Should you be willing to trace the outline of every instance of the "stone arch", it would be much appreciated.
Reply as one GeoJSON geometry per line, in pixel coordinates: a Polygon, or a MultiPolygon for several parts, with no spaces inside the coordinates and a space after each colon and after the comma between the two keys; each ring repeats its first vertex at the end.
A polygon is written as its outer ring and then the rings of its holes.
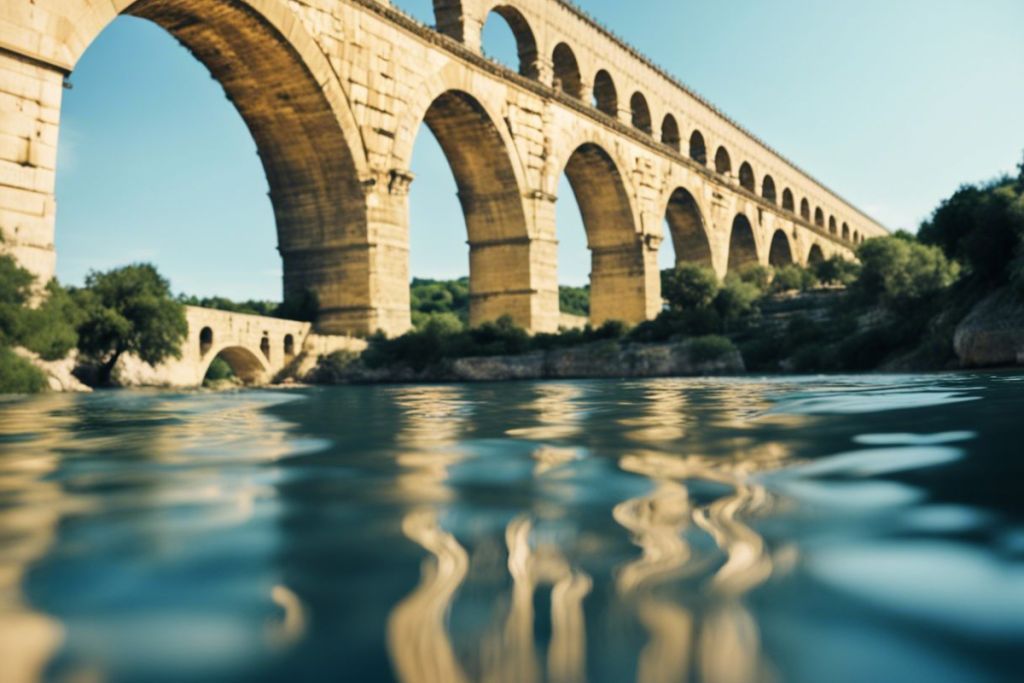
{"type": "Polygon", "coordinates": [[[670,233],[669,237],[673,243],[677,265],[683,263],[695,263],[709,267],[713,266],[712,251],[706,223],[700,206],[693,194],[683,187],[677,187],[669,197],[664,214],[670,233]]]}
{"type": "Polygon", "coordinates": [[[639,130],[648,134],[653,134],[653,128],[651,112],[646,98],[641,92],[637,91],[632,96],[630,100],[631,120],[634,127],[639,130]]]}
{"type": "Polygon", "coordinates": [[[269,362],[271,358],[271,346],[268,332],[264,332],[261,338],[260,345],[260,350],[262,354],[266,359],[269,362]]]}
{"type": "Polygon", "coordinates": [[[707,165],[708,160],[705,140],[702,134],[699,130],[694,130],[690,137],[689,150],[689,155],[691,159],[702,165],[707,165]]]}
{"type": "Polygon", "coordinates": [[[105,27],[121,13],[153,21],[173,35],[206,67],[237,109],[255,142],[269,186],[283,266],[285,292],[315,290],[321,303],[320,325],[329,330],[335,323],[334,310],[347,307],[353,287],[337,287],[339,266],[322,258],[323,244],[338,245],[366,241],[367,225],[365,196],[361,180],[368,173],[361,133],[339,79],[323,53],[282,0],[123,0],[111,3],[80,3],[78,12],[69,12],[71,63],[75,62],[105,27]]]}
{"type": "Polygon", "coordinates": [[[756,181],[753,169],[748,162],[743,162],[740,167],[739,172],[739,182],[742,187],[752,193],[756,192],[756,181]]]}
{"type": "Polygon", "coordinates": [[[853,243],[855,244],[859,244],[860,242],[860,235],[858,231],[854,231],[853,234],[853,243]]]}
{"type": "Polygon", "coordinates": [[[672,114],[666,114],[663,120],[661,128],[661,142],[666,145],[679,152],[681,143],[680,132],[677,120],[672,114]]]}
{"type": "Polygon", "coordinates": [[[800,213],[801,217],[806,221],[810,222],[811,218],[810,205],[808,200],[805,197],[801,202],[801,206],[800,213]]]}
{"type": "Polygon", "coordinates": [[[786,188],[783,193],[782,204],[783,209],[790,212],[795,212],[795,207],[794,196],[792,192],[789,188],[786,188]]]}
{"type": "Polygon", "coordinates": [[[643,242],[637,232],[631,198],[624,178],[612,156],[601,146],[588,142],[576,148],[569,156],[565,166],[565,172],[577,201],[587,235],[587,241],[591,254],[591,322],[596,325],[615,319],[636,324],[646,319],[646,290],[643,242]]]}
{"type": "Polygon", "coordinates": [[[785,231],[778,229],[773,235],[769,252],[769,264],[777,268],[792,264],[794,261],[789,239],[785,231]]]}
{"type": "Polygon", "coordinates": [[[295,342],[294,337],[291,333],[284,335],[283,342],[283,351],[285,359],[291,359],[295,354],[295,342]]]}
{"type": "Polygon", "coordinates": [[[766,200],[774,204],[777,202],[777,195],[775,182],[771,175],[765,175],[765,176],[762,182],[762,197],[766,200]]]}
{"type": "Polygon", "coordinates": [[[837,228],[837,224],[836,220],[834,216],[830,216],[828,220],[829,232],[834,235],[838,232],[837,228]]]}
{"type": "Polygon", "coordinates": [[[556,88],[569,95],[576,98],[582,98],[582,77],[578,62],[574,52],[568,44],[561,42],[555,47],[552,58],[556,88]]]}
{"type": "Polygon", "coordinates": [[[201,357],[206,355],[212,347],[215,340],[213,331],[211,327],[206,326],[201,329],[199,336],[199,351],[201,357]]]}
{"type": "Polygon", "coordinates": [[[724,146],[720,146],[717,151],[715,157],[715,169],[717,173],[724,175],[731,173],[732,169],[730,155],[724,146]]]}
{"type": "Polygon", "coordinates": [[[597,72],[594,81],[593,95],[594,99],[593,103],[596,108],[604,113],[614,117],[618,116],[618,99],[617,90],[613,78],[607,70],[602,69],[597,72]]]}
{"type": "Polygon", "coordinates": [[[241,345],[224,345],[209,355],[208,359],[200,365],[200,371],[196,383],[200,384],[208,371],[211,364],[217,358],[221,358],[230,366],[236,377],[246,384],[259,384],[266,380],[269,374],[269,366],[258,350],[253,350],[241,345]]]}
{"type": "Polygon", "coordinates": [[[505,4],[499,4],[491,7],[483,21],[485,21],[493,14],[498,16],[505,21],[511,30],[516,42],[519,62],[518,72],[525,77],[536,79],[539,75],[538,58],[539,54],[535,35],[528,21],[520,11],[511,5],[505,4]]]}
{"type": "Polygon", "coordinates": [[[530,270],[527,216],[523,202],[521,173],[514,148],[505,138],[494,117],[478,99],[461,89],[445,90],[433,99],[421,119],[437,140],[453,172],[466,224],[469,247],[470,301],[470,320],[473,325],[509,314],[521,326],[530,328],[529,306],[517,306],[517,300],[530,295],[530,270]]]}
{"type": "Polygon", "coordinates": [[[848,224],[844,222],[842,225],[842,231],[841,236],[844,241],[850,241],[851,236],[850,231],[848,224]]]}
{"type": "Polygon", "coordinates": [[[814,223],[817,227],[824,228],[825,226],[825,219],[823,210],[819,207],[816,207],[814,215],[814,223]]]}
{"type": "Polygon", "coordinates": [[[823,251],[818,244],[812,244],[809,251],[807,261],[809,265],[819,264],[825,260],[823,251]]]}
{"type": "Polygon", "coordinates": [[[734,219],[730,235],[728,258],[728,271],[734,271],[747,264],[759,262],[756,240],[752,225],[746,215],[739,213],[734,219]]]}
{"type": "Polygon", "coordinates": [[[465,30],[463,0],[433,0],[435,19],[435,27],[437,31],[464,43],[466,39],[465,30]]]}

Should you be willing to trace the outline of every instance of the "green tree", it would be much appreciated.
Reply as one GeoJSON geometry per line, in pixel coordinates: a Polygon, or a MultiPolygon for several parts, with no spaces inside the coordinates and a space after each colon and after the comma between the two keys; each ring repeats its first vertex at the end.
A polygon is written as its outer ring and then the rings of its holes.
{"type": "Polygon", "coordinates": [[[679,312],[690,310],[700,310],[707,309],[714,300],[719,289],[718,278],[712,269],[704,266],[684,263],[677,266],[673,269],[663,270],[661,274],[662,286],[662,296],[668,303],[670,309],[679,312]]]}
{"type": "Polygon", "coordinates": [[[772,289],[777,292],[788,291],[806,291],[815,287],[818,283],[818,279],[812,271],[795,264],[789,264],[776,270],[772,282],[772,289]]]}
{"type": "Polygon", "coordinates": [[[109,384],[111,373],[119,358],[126,353],[134,354],[148,364],[155,365],[170,357],[181,358],[180,346],[187,333],[187,325],[183,305],[171,296],[169,284],[151,264],[136,264],[104,272],[91,272],[86,279],[85,288],[74,293],[83,317],[78,329],[80,352],[100,364],[98,381],[109,384]]]}
{"type": "Polygon", "coordinates": [[[838,255],[836,255],[824,260],[820,261],[812,266],[815,275],[820,282],[826,284],[835,284],[849,287],[856,280],[859,273],[860,267],[857,263],[849,261],[838,255]]]}
{"type": "Polygon", "coordinates": [[[883,237],[866,241],[856,250],[862,265],[860,276],[855,284],[855,289],[868,303],[882,303],[892,308],[915,303],[948,287],[955,281],[959,273],[957,264],[948,260],[939,248],[894,237],[883,237]]]}
{"type": "Polygon", "coordinates": [[[560,312],[571,315],[584,317],[589,316],[590,310],[590,290],[589,286],[580,287],[564,286],[559,286],[559,298],[560,312]]]}

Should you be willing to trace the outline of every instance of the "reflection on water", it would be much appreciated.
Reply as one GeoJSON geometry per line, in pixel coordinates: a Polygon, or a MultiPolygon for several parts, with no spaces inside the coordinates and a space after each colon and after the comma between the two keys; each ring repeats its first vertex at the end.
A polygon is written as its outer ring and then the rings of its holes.
{"type": "Polygon", "coordinates": [[[115,393],[0,401],[0,681],[348,680],[414,683],[558,683],[926,680],[1015,680],[1024,632],[1024,517],[1016,427],[1024,385],[1013,376],[818,378],[814,379],[519,383],[501,385],[389,387],[216,394],[115,393]]]}

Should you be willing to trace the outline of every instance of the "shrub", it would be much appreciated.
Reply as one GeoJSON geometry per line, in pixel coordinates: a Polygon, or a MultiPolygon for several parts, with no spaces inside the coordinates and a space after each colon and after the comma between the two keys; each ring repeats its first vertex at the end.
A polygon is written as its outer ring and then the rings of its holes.
{"type": "Polygon", "coordinates": [[[21,393],[38,393],[48,388],[46,379],[42,372],[25,359],[17,355],[9,348],[0,345],[0,394],[21,393]]]}
{"type": "Polygon", "coordinates": [[[235,374],[229,363],[219,356],[214,358],[209,367],[204,378],[204,383],[209,382],[213,382],[225,380],[233,378],[235,374]]]}
{"type": "Polygon", "coordinates": [[[337,384],[343,382],[347,377],[352,366],[359,361],[360,354],[352,351],[341,350],[318,358],[318,362],[313,372],[313,381],[319,384],[337,384]]]}
{"type": "Polygon", "coordinates": [[[755,286],[762,293],[767,291],[773,279],[773,270],[758,263],[749,263],[740,267],[735,273],[741,281],[755,286]]]}
{"type": "Polygon", "coordinates": [[[726,278],[724,286],[718,293],[715,299],[714,305],[725,326],[733,324],[756,313],[756,303],[762,295],[762,291],[754,284],[743,280],[735,275],[731,275],[726,278]]]}
{"type": "Polygon", "coordinates": [[[696,363],[704,363],[716,361],[737,350],[734,344],[728,339],[724,337],[716,335],[708,335],[691,339],[688,347],[691,360],[696,363]]]}
{"type": "Polygon", "coordinates": [[[812,271],[801,267],[795,264],[790,264],[776,270],[772,282],[772,290],[777,292],[788,291],[806,291],[815,287],[818,283],[818,279],[812,271]]]}
{"type": "Polygon", "coordinates": [[[814,274],[821,283],[840,285],[848,287],[856,280],[861,267],[856,263],[847,260],[837,255],[817,263],[812,266],[814,274]]]}
{"type": "Polygon", "coordinates": [[[706,308],[711,305],[719,289],[718,279],[713,270],[707,267],[694,264],[681,264],[675,268],[662,271],[662,295],[672,310],[681,311],[706,308]]]}
{"type": "Polygon", "coordinates": [[[559,286],[559,302],[560,312],[571,315],[586,317],[590,315],[590,290],[589,286],[579,287],[559,286]]]}
{"type": "Polygon", "coordinates": [[[21,345],[36,353],[45,360],[55,360],[63,358],[75,347],[78,341],[76,326],[82,319],[82,313],[69,293],[53,279],[46,287],[46,297],[37,308],[25,308],[22,313],[17,338],[21,345]]]}

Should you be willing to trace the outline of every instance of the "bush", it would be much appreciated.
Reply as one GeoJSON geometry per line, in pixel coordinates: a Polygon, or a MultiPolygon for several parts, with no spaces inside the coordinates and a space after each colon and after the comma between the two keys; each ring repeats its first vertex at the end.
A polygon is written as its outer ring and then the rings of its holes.
{"type": "Polygon", "coordinates": [[[38,393],[48,388],[47,380],[41,371],[35,367],[28,361],[14,353],[10,348],[0,346],[0,394],[23,393],[38,393]]]}
{"type": "Polygon", "coordinates": [[[235,373],[228,362],[219,356],[214,358],[209,367],[204,378],[204,383],[226,380],[235,377],[235,373]]]}
{"type": "Polygon", "coordinates": [[[914,304],[950,286],[956,279],[959,273],[958,265],[947,260],[939,248],[893,237],[869,239],[858,248],[857,253],[862,265],[860,276],[855,284],[855,290],[867,303],[881,303],[891,308],[895,308],[914,304]]]}
{"type": "Polygon", "coordinates": [[[734,344],[728,339],[724,337],[716,335],[709,335],[696,338],[690,341],[688,347],[691,361],[698,363],[704,363],[716,361],[721,359],[727,355],[733,353],[737,350],[734,344]]]}
{"type": "Polygon", "coordinates": [[[352,351],[336,351],[328,355],[319,357],[317,365],[313,372],[313,381],[318,384],[339,384],[345,380],[351,367],[359,361],[360,354],[352,351]]]}
{"type": "Polygon", "coordinates": [[[38,307],[23,309],[17,337],[21,345],[36,353],[45,360],[57,360],[65,357],[77,345],[78,337],[76,326],[82,319],[82,313],[69,293],[53,279],[46,287],[46,297],[38,307]]]}
{"type": "Polygon", "coordinates": [[[740,281],[754,286],[762,293],[767,291],[773,279],[773,270],[758,263],[747,263],[739,268],[736,273],[740,281]]]}
{"type": "Polygon", "coordinates": [[[583,317],[589,316],[590,312],[590,290],[589,286],[581,287],[559,286],[559,305],[561,313],[583,317]]]}
{"type": "Polygon", "coordinates": [[[435,312],[425,313],[421,311],[412,311],[412,323],[415,329],[422,329],[432,322],[437,325],[456,331],[462,331],[465,326],[463,322],[455,313],[449,312],[435,312]]]}
{"type": "Polygon", "coordinates": [[[814,274],[821,283],[837,285],[847,287],[855,282],[860,271],[860,266],[856,263],[849,261],[837,255],[817,263],[812,266],[814,274]]]}
{"type": "Polygon", "coordinates": [[[453,280],[439,280],[414,278],[410,286],[410,304],[414,318],[418,314],[436,314],[447,313],[452,314],[461,321],[463,325],[467,325],[469,320],[469,307],[470,295],[468,278],[464,277],[453,280]]]}
{"type": "Polygon", "coordinates": [[[694,264],[681,264],[675,268],[662,271],[661,275],[662,285],[662,295],[672,310],[681,311],[707,308],[711,305],[719,289],[718,279],[713,270],[707,267],[694,264]]]}
{"type": "Polygon", "coordinates": [[[777,292],[790,291],[806,291],[815,287],[818,283],[818,279],[812,271],[801,267],[795,264],[790,264],[776,270],[772,282],[772,290],[777,292]]]}
{"type": "Polygon", "coordinates": [[[725,285],[718,293],[715,299],[714,305],[726,328],[757,313],[756,302],[762,297],[762,291],[757,285],[743,280],[734,274],[726,277],[725,285]]]}

